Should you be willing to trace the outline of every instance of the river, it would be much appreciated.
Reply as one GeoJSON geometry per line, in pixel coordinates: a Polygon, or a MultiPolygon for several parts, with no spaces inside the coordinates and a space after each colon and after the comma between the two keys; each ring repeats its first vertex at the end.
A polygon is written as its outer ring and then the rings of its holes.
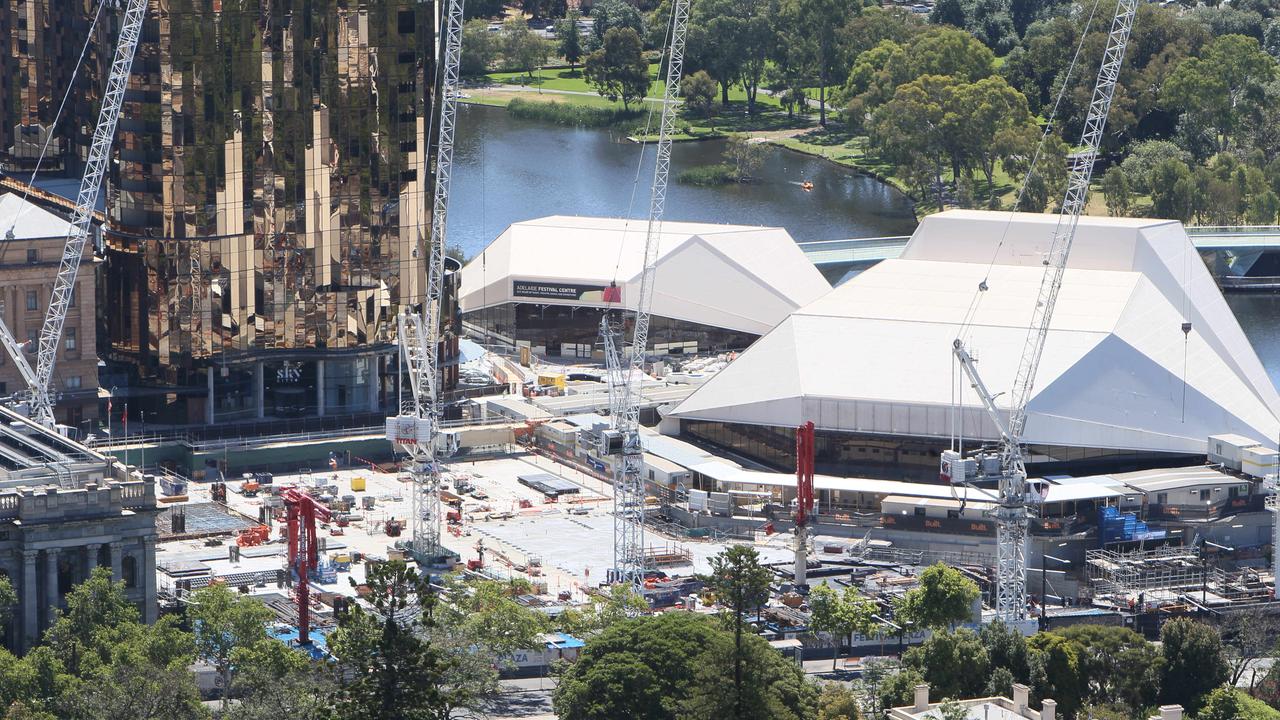
{"type": "MultiPolygon", "coordinates": [[[[459,109],[448,230],[449,241],[460,246],[467,257],[475,255],[511,223],[556,214],[592,216],[646,217],[653,171],[652,145],[636,178],[641,146],[602,129],[573,128],[515,119],[503,108],[465,105],[459,109]]],[[[797,241],[910,234],[916,225],[910,200],[891,187],[823,160],[773,146],[767,147],[758,182],[701,188],[675,182],[680,172],[691,167],[722,162],[723,141],[677,143],[673,150],[670,188],[665,215],[666,219],[785,227],[797,241]],[[806,180],[815,184],[809,193],[800,187],[806,180]]]]}

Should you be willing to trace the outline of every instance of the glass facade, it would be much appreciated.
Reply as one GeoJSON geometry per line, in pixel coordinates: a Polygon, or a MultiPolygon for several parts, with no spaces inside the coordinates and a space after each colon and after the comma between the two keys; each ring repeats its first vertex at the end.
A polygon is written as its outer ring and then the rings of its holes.
{"type": "Polygon", "coordinates": [[[77,122],[78,118],[96,117],[95,98],[101,93],[92,89],[101,85],[97,67],[99,50],[96,44],[87,48],[88,61],[77,79],[77,86],[68,98],[61,120],[55,125],[58,107],[69,84],[88,31],[90,14],[97,4],[88,0],[8,0],[0,4],[0,36],[7,41],[0,55],[0,171],[22,174],[32,171],[47,140],[48,146],[40,166],[44,171],[77,170],[80,165],[74,149],[85,142],[92,131],[92,122],[77,122]]]}
{"type": "MultiPolygon", "coordinates": [[[[919,438],[847,433],[818,430],[815,434],[815,466],[817,472],[831,475],[919,481],[937,481],[939,474],[940,453],[951,446],[945,438],[919,438]]],[[[795,466],[795,428],[688,420],[680,422],[683,434],[781,471],[793,470],[795,466]]],[[[1033,474],[1060,473],[1082,475],[1106,472],[1115,472],[1167,465],[1171,462],[1194,461],[1190,457],[1107,449],[1058,446],[1030,446],[1027,469],[1033,474]]]]}
{"type": "MultiPolygon", "coordinates": [[[[467,322],[486,329],[498,336],[544,348],[547,355],[560,356],[565,346],[586,346],[598,349],[601,309],[593,307],[537,304],[533,303],[509,303],[469,313],[464,317],[467,322]]],[[[694,343],[699,352],[745,349],[759,337],[752,334],[657,316],[652,316],[650,330],[650,349],[666,350],[667,346],[694,343]]]]}
{"type": "Polygon", "coordinates": [[[337,393],[332,408],[357,404],[357,386],[393,347],[396,313],[423,298],[430,195],[428,132],[432,107],[434,3],[408,0],[153,0],[120,124],[108,188],[103,307],[106,358],[132,366],[141,382],[204,387],[210,366],[217,416],[256,415],[259,393],[267,415],[313,412],[316,408],[316,361],[303,362],[302,385],[277,382],[281,354],[313,353],[316,360],[368,350],[364,373],[336,366],[323,383],[337,393]]]}

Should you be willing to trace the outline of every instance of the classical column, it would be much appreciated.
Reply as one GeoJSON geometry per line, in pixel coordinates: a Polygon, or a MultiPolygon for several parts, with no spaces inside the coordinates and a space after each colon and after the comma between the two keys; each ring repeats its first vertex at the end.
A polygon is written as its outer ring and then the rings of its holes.
{"type": "Polygon", "coordinates": [[[52,625],[55,609],[60,605],[60,599],[58,577],[58,568],[59,550],[55,548],[47,548],[46,553],[47,582],[46,587],[46,604],[48,608],[48,625],[52,625]]]}
{"type": "Polygon", "coordinates": [[[96,543],[90,543],[85,546],[85,555],[84,578],[86,580],[90,578],[94,569],[98,566],[99,552],[102,544],[96,543]]]}
{"type": "Polygon", "coordinates": [[[325,361],[319,359],[316,363],[316,394],[317,416],[324,416],[326,412],[326,391],[325,368],[325,361]]]}
{"type": "Polygon", "coordinates": [[[144,621],[148,624],[154,623],[158,616],[158,607],[156,587],[156,540],[154,536],[143,538],[143,561],[138,571],[142,573],[140,585],[143,589],[144,615],[144,621]]]}
{"type": "Polygon", "coordinates": [[[109,549],[111,561],[112,575],[113,582],[120,582],[122,579],[122,541],[116,540],[111,543],[109,549]]]}
{"type": "Polygon", "coordinates": [[[20,630],[19,642],[21,650],[25,651],[31,648],[39,637],[38,614],[40,604],[38,599],[37,584],[37,566],[38,552],[34,550],[24,550],[22,554],[23,562],[22,585],[22,626],[20,630]]]}

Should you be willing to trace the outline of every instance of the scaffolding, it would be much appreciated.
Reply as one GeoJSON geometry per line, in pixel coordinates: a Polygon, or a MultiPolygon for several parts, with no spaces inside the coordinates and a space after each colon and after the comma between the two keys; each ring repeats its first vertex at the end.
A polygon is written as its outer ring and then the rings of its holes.
{"type": "Polygon", "coordinates": [[[1089,582],[1096,595],[1133,595],[1152,590],[1200,589],[1204,582],[1207,569],[1198,551],[1193,548],[1167,546],[1156,549],[1124,553],[1108,550],[1090,550],[1086,552],[1086,564],[1089,582]]]}
{"type": "Polygon", "coordinates": [[[1176,606],[1221,608],[1235,604],[1264,602],[1269,598],[1271,577],[1249,567],[1227,572],[1213,564],[1213,557],[1204,555],[1196,548],[1166,546],[1156,549],[1123,553],[1107,550],[1092,550],[1085,552],[1088,583],[1096,604],[1109,602],[1118,607],[1129,607],[1141,611],[1151,609],[1172,609],[1176,606]]]}

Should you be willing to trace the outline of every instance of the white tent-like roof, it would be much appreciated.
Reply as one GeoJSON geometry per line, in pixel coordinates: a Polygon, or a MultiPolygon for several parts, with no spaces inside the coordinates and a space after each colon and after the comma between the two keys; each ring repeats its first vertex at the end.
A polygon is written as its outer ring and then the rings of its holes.
{"type": "MultiPolygon", "coordinates": [[[[760,335],[765,333],[795,310],[823,296],[831,287],[784,229],[665,221],[661,226],[651,311],[656,316],[760,335]]],[[[622,303],[633,310],[638,297],[646,230],[645,220],[554,216],[513,224],[463,268],[461,306],[464,313],[513,302],[604,307],[602,290],[615,280],[622,292],[622,303]]]]}
{"type": "Polygon", "coordinates": [[[0,239],[12,226],[15,239],[26,240],[57,238],[65,238],[71,230],[71,224],[66,220],[29,201],[25,201],[20,194],[10,192],[0,195],[0,239]]]}
{"type": "MultiPolygon", "coordinates": [[[[1057,224],[1057,216],[952,210],[924,218],[900,259],[885,261],[796,312],[673,410],[675,418],[790,427],[809,420],[825,430],[921,437],[948,437],[963,424],[964,437],[995,440],[996,430],[953,360],[952,343],[959,336],[979,361],[977,368],[998,404],[1007,403],[1043,273],[1042,261],[1057,224]],[[979,294],[977,288],[985,278],[990,290],[979,294]]],[[[1203,454],[1208,435],[1234,431],[1275,447],[1280,399],[1239,325],[1180,224],[1173,221],[1084,217],[1080,221],[1030,404],[1025,440],[1037,444],[1203,454]]]]}

